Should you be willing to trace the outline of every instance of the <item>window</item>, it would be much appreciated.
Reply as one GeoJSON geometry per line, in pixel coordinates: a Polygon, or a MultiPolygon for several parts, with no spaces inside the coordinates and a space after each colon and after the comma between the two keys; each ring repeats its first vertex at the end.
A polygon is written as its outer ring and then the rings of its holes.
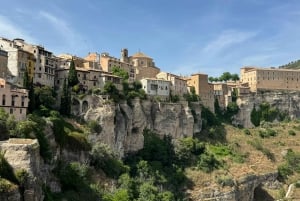
{"type": "Polygon", "coordinates": [[[2,97],[2,105],[6,105],[6,99],[5,101],[6,96],[4,94],[2,97]]]}
{"type": "Polygon", "coordinates": [[[15,106],[15,97],[16,96],[12,95],[12,99],[10,100],[12,100],[11,105],[14,106],[15,106]]]}
{"type": "Polygon", "coordinates": [[[20,109],[20,114],[22,114],[22,109],[20,109]]]}
{"type": "Polygon", "coordinates": [[[10,108],[10,114],[13,114],[13,108],[10,108]]]}
{"type": "Polygon", "coordinates": [[[21,106],[24,107],[25,103],[24,105],[25,99],[25,97],[23,95],[21,98],[21,106]]]}

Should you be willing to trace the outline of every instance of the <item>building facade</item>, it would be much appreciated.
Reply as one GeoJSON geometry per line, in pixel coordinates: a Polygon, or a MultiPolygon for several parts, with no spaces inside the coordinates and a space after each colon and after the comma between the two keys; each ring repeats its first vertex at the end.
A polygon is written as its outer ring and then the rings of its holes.
{"type": "Polygon", "coordinates": [[[154,97],[158,97],[164,100],[168,100],[170,95],[170,81],[160,79],[152,78],[144,78],[140,80],[142,84],[142,88],[143,88],[147,95],[154,97]]]}
{"type": "Polygon", "coordinates": [[[25,89],[20,89],[6,82],[5,79],[0,79],[0,108],[4,109],[5,112],[9,114],[14,116],[17,121],[23,120],[26,119],[26,115],[28,106],[29,99],[28,98],[28,91],[25,89]]]}
{"type": "Polygon", "coordinates": [[[0,76],[1,78],[5,78],[7,74],[8,56],[8,52],[0,49],[0,76]]]}
{"type": "Polygon", "coordinates": [[[187,81],[179,76],[169,73],[165,72],[161,72],[156,75],[156,78],[165,80],[170,81],[171,86],[170,87],[171,94],[174,95],[182,96],[187,93],[188,93],[187,85],[187,81]]]}
{"type": "Polygon", "coordinates": [[[251,93],[252,92],[256,92],[259,90],[300,90],[300,72],[299,70],[287,69],[267,68],[245,67],[241,69],[241,83],[243,84],[247,83],[250,88],[251,93]]]}
{"type": "Polygon", "coordinates": [[[197,95],[199,95],[200,99],[204,106],[209,108],[213,113],[214,111],[214,95],[213,84],[209,83],[208,82],[208,75],[206,74],[202,74],[198,73],[196,74],[192,74],[187,80],[187,85],[190,87],[194,87],[197,95]]]}

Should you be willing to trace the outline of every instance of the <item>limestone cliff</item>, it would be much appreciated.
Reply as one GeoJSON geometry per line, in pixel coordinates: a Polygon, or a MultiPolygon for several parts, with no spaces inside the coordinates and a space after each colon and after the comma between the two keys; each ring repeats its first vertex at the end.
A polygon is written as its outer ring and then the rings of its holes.
{"type": "Polygon", "coordinates": [[[188,136],[193,136],[194,133],[201,131],[201,114],[200,105],[195,103],[192,106],[193,110],[195,111],[193,115],[187,102],[176,103],[154,102],[146,100],[133,99],[130,106],[125,102],[118,104],[108,104],[96,96],[91,100],[89,108],[84,116],[85,121],[93,120],[98,121],[102,128],[101,133],[90,135],[90,141],[93,143],[98,142],[102,142],[107,144],[120,154],[121,157],[128,153],[137,151],[143,148],[143,130],[147,128],[153,130],[160,135],[169,135],[174,139],[176,139],[188,136]]]}
{"type": "Polygon", "coordinates": [[[264,102],[268,102],[272,106],[278,108],[282,112],[287,112],[291,119],[300,117],[300,91],[261,91],[259,92],[250,94],[246,96],[242,96],[237,99],[237,103],[239,106],[240,110],[235,119],[234,123],[242,126],[248,128],[253,127],[253,124],[251,122],[250,115],[254,105],[257,106],[264,102]]]}

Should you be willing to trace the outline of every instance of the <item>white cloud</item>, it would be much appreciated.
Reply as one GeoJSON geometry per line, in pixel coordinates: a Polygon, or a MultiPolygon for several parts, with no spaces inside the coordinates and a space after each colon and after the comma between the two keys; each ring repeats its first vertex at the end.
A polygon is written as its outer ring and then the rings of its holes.
{"type": "Polygon", "coordinates": [[[246,41],[251,38],[255,37],[257,34],[257,32],[246,32],[231,30],[225,30],[227,31],[223,31],[219,36],[204,47],[203,52],[206,53],[213,54],[213,55],[217,54],[234,45],[242,43],[246,41]]]}
{"type": "Polygon", "coordinates": [[[31,43],[37,43],[37,40],[34,38],[28,33],[21,28],[21,26],[11,21],[4,16],[0,15],[0,30],[1,36],[6,37],[9,39],[18,38],[22,38],[31,43]]]}

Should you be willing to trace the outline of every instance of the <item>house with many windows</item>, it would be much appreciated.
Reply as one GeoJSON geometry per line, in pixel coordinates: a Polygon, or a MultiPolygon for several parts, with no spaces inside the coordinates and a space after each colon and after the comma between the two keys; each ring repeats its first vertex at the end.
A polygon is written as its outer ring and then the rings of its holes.
{"type": "Polygon", "coordinates": [[[17,88],[17,87],[11,84],[6,82],[5,79],[0,78],[0,108],[2,108],[5,112],[14,116],[16,120],[24,120],[26,117],[29,99],[28,98],[28,90],[24,89],[17,88]]]}

